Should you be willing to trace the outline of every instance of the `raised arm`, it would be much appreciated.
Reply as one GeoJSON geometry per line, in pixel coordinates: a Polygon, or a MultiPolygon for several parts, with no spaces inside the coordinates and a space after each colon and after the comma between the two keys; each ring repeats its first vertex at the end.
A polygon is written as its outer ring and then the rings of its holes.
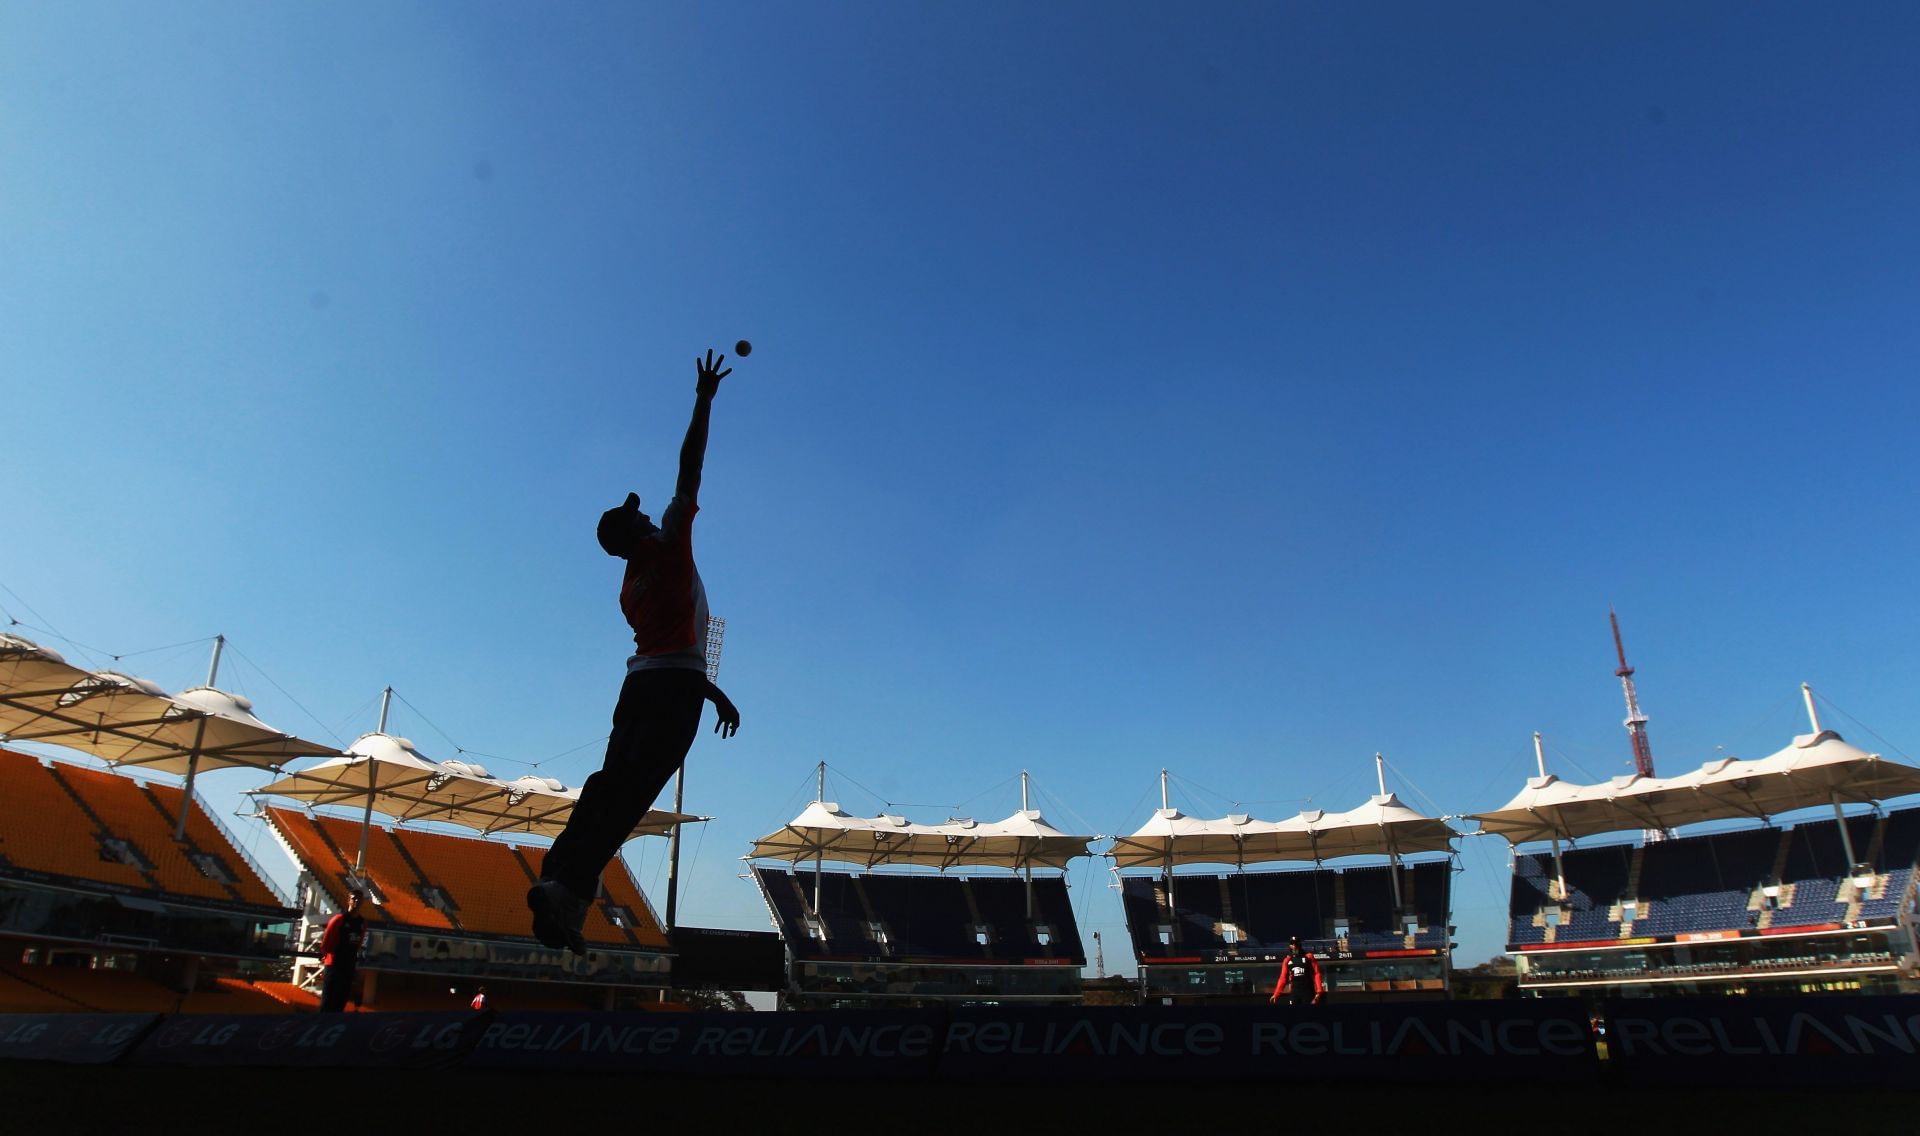
{"type": "Polygon", "coordinates": [[[724,368],[725,357],[709,349],[704,360],[696,358],[697,377],[696,400],[690,424],[682,446],[674,499],[663,518],[663,527],[670,529],[680,520],[683,507],[697,504],[709,431],[710,406],[721,380],[731,373],[731,368],[724,368]]]}

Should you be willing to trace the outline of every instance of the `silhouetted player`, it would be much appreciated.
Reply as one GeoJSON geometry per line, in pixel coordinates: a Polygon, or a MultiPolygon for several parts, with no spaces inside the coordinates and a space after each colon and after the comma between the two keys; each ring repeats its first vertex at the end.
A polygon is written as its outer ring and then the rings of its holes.
{"type": "Polygon", "coordinates": [[[683,761],[697,733],[704,700],[714,701],[718,718],[714,731],[728,738],[739,728],[739,713],[729,699],[707,679],[704,654],[708,608],[704,587],[694,564],[692,532],[708,434],[711,401],[730,369],[721,369],[726,359],[710,350],[697,364],[696,402],[681,452],[676,492],[657,527],[640,509],[637,493],[601,516],[596,535],[605,552],[626,561],[619,604],[635,636],[636,652],[629,658],[602,769],[588,778],[568,823],[544,859],[541,880],[526,895],[535,937],[548,946],[585,954],[582,928],[604,869],[683,761]]]}

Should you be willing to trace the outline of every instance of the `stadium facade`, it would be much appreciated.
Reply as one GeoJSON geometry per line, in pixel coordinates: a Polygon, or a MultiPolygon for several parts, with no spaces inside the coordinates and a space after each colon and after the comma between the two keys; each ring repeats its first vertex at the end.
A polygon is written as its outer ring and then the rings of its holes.
{"type": "MultiPolygon", "coordinates": [[[[547,950],[529,936],[522,896],[539,873],[544,846],[520,838],[551,835],[578,794],[542,777],[500,782],[471,764],[428,760],[403,739],[368,734],[346,752],[326,751],[265,726],[242,699],[206,686],[174,696],[127,675],[83,671],[18,636],[0,635],[0,736],[78,749],[117,771],[0,749],[0,1009],[279,1011],[313,1008],[319,931],[353,889],[372,895],[359,1001],[362,1008],[423,1010],[462,1007],[479,984],[514,1008],[650,1008],[674,997],[676,970],[718,989],[779,989],[788,1008],[1065,1004],[1081,1001],[1087,956],[1066,872],[1099,838],[1056,830],[1029,802],[1000,822],[849,816],[821,797],[752,847],[750,872],[775,932],[668,932],[620,859],[608,865],[588,918],[586,956],[547,950]],[[280,768],[285,780],[258,792],[303,793],[309,808],[264,807],[259,818],[296,867],[296,888],[284,895],[189,789],[196,770],[280,768]],[[186,776],[188,787],[118,773],[120,765],[186,776]],[[415,820],[459,824],[493,838],[414,827],[415,820]],[[351,820],[312,807],[365,800],[351,820]],[[288,774],[281,763],[332,753],[320,766],[288,774]],[[401,824],[373,825],[376,809],[401,824]]],[[[1920,770],[1861,751],[1819,724],[1807,691],[1812,731],[1764,759],[1719,758],[1679,777],[1631,776],[1580,786],[1539,771],[1504,808],[1460,819],[1422,816],[1388,793],[1379,757],[1379,794],[1346,813],[1307,812],[1281,820],[1189,817],[1168,804],[1163,771],[1161,809],[1106,850],[1123,907],[1142,1002],[1203,1005],[1264,1000],[1291,938],[1319,955],[1331,995],[1350,1002],[1445,999],[1451,982],[1454,845],[1464,837],[1500,835],[1514,845],[1506,940],[1524,994],[1542,997],[1919,992],[1920,809],[1886,811],[1884,802],[1920,793],[1920,770]]],[[[635,833],[663,833],[697,818],[652,813],[635,833]]]]}

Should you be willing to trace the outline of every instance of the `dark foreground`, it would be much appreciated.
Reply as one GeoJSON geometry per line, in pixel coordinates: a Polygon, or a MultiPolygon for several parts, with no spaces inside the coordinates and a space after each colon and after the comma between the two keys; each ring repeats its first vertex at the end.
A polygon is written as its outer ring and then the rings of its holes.
{"type": "Polygon", "coordinates": [[[662,1078],[641,1075],[541,1073],[518,1077],[458,1069],[433,1072],[259,1069],[236,1071],[80,1067],[0,1062],[0,1101],[7,1133],[277,1133],[304,1131],[526,1134],[632,1131],[681,1120],[706,1126],[748,1124],[798,1133],[877,1128],[943,1132],[1055,1123],[1079,1126],[1165,1124],[1171,1132],[1291,1129],[1306,1125],[1591,1133],[1631,1131],[1776,1131],[1909,1121],[1919,1100],[1911,1093],[1883,1090],[1643,1090],[1621,1095],[1607,1087],[1429,1086],[1383,1083],[1328,1086],[1241,1082],[1193,1083],[1001,1082],[973,1084],[662,1078]]]}

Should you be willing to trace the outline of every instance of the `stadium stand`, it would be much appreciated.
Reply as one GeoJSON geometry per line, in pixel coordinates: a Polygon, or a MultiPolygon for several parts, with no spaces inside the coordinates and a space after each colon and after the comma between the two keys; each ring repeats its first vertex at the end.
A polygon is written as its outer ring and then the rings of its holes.
{"type": "Polygon", "coordinates": [[[1065,880],[1059,876],[1035,877],[1029,917],[1027,881],[1016,877],[824,872],[818,878],[819,910],[814,909],[815,873],[756,865],[753,873],[789,955],[788,1005],[835,1006],[995,1002],[1013,1000],[1075,1001],[1079,996],[1079,970],[1086,960],[1065,880]]]}
{"type": "Polygon", "coordinates": [[[1239,873],[1227,877],[1236,921],[1251,943],[1283,950],[1290,936],[1297,934],[1320,945],[1315,950],[1331,949],[1333,921],[1339,907],[1336,893],[1337,873],[1316,871],[1239,873]]]}
{"type": "MultiPolygon", "coordinates": [[[[370,833],[365,874],[377,892],[374,922],[499,939],[527,939],[531,935],[523,896],[537,875],[544,849],[426,831],[376,828],[370,833]]],[[[275,806],[266,809],[269,820],[336,906],[344,904],[360,837],[359,822],[275,806]]],[[[615,859],[604,872],[602,901],[595,904],[584,931],[589,942],[616,948],[667,949],[667,939],[621,861],[615,859]],[[622,926],[616,926],[608,914],[609,903],[623,910],[622,926]]]]}
{"type": "Polygon", "coordinates": [[[203,1006],[225,1009],[283,1007],[242,987],[283,964],[295,911],[270,887],[263,874],[196,799],[188,808],[184,839],[173,837],[185,795],[176,787],[0,749],[0,967],[0,1010],[170,1010],[203,1006]]]}
{"type": "MultiPolygon", "coordinates": [[[[670,948],[660,922],[618,857],[603,871],[601,894],[590,908],[583,932],[590,949],[585,959],[546,948],[533,939],[524,898],[541,865],[545,849],[452,834],[376,826],[367,831],[366,860],[360,877],[372,887],[375,903],[362,909],[370,925],[361,964],[363,996],[371,1009],[448,1009],[463,1006],[472,986],[484,980],[494,1003],[527,1008],[568,1008],[658,1005],[670,981],[670,948]]],[[[363,831],[359,820],[270,806],[263,815],[300,868],[304,915],[300,941],[308,947],[296,971],[296,989],[308,989],[319,973],[310,951],[327,917],[345,904],[363,831]]]]}
{"type": "Polygon", "coordinates": [[[1388,866],[1292,871],[1175,876],[1170,910],[1165,882],[1158,876],[1122,876],[1122,901],[1137,956],[1146,959],[1213,952],[1282,951],[1296,934],[1317,952],[1444,948],[1452,869],[1446,860],[1406,864],[1401,867],[1402,904],[1417,929],[1409,936],[1405,916],[1396,916],[1388,866]],[[1171,940],[1162,942],[1162,928],[1174,927],[1171,940]]]}
{"type": "Polygon", "coordinates": [[[1782,828],[1762,827],[1564,851],[1561,859],[1569,895],[1562,903],[1550,899],[1554,864],[1548,852],[1515,855],[1509,913],[1509,949],[1522,956],[1522,989],[1574,986],[1638,989],[1648,983],[1683,983],[1682,993],[1732,989],[1787,993],[1797,990],[1865,989],[1890,992],[1900,987],[1899,968],[1913,953],[1911,929],[1916,857],[1920,857],[1920,809],[1848,818],[1848,834],[1865,867],[1849,865],[1837,821],[1822,819],[1782,828]]]}
{"type": "Polygon", "coordinates": [[[1167,1002],[1232,1002],[1264,999],[1277,978],[1278,961],[1295,935],[1318,956],[1335,991],[1366,998],[1443,997],[1451,952],[1449,920],[1452,861],[1427,860],[1399,866],[1400,904],[1396,909],[1394,869],[1385,865],[1174,876],[1170,890],[1164,876],[1121,876],[1121,903],[1148,997],[1167,1002]]]}

